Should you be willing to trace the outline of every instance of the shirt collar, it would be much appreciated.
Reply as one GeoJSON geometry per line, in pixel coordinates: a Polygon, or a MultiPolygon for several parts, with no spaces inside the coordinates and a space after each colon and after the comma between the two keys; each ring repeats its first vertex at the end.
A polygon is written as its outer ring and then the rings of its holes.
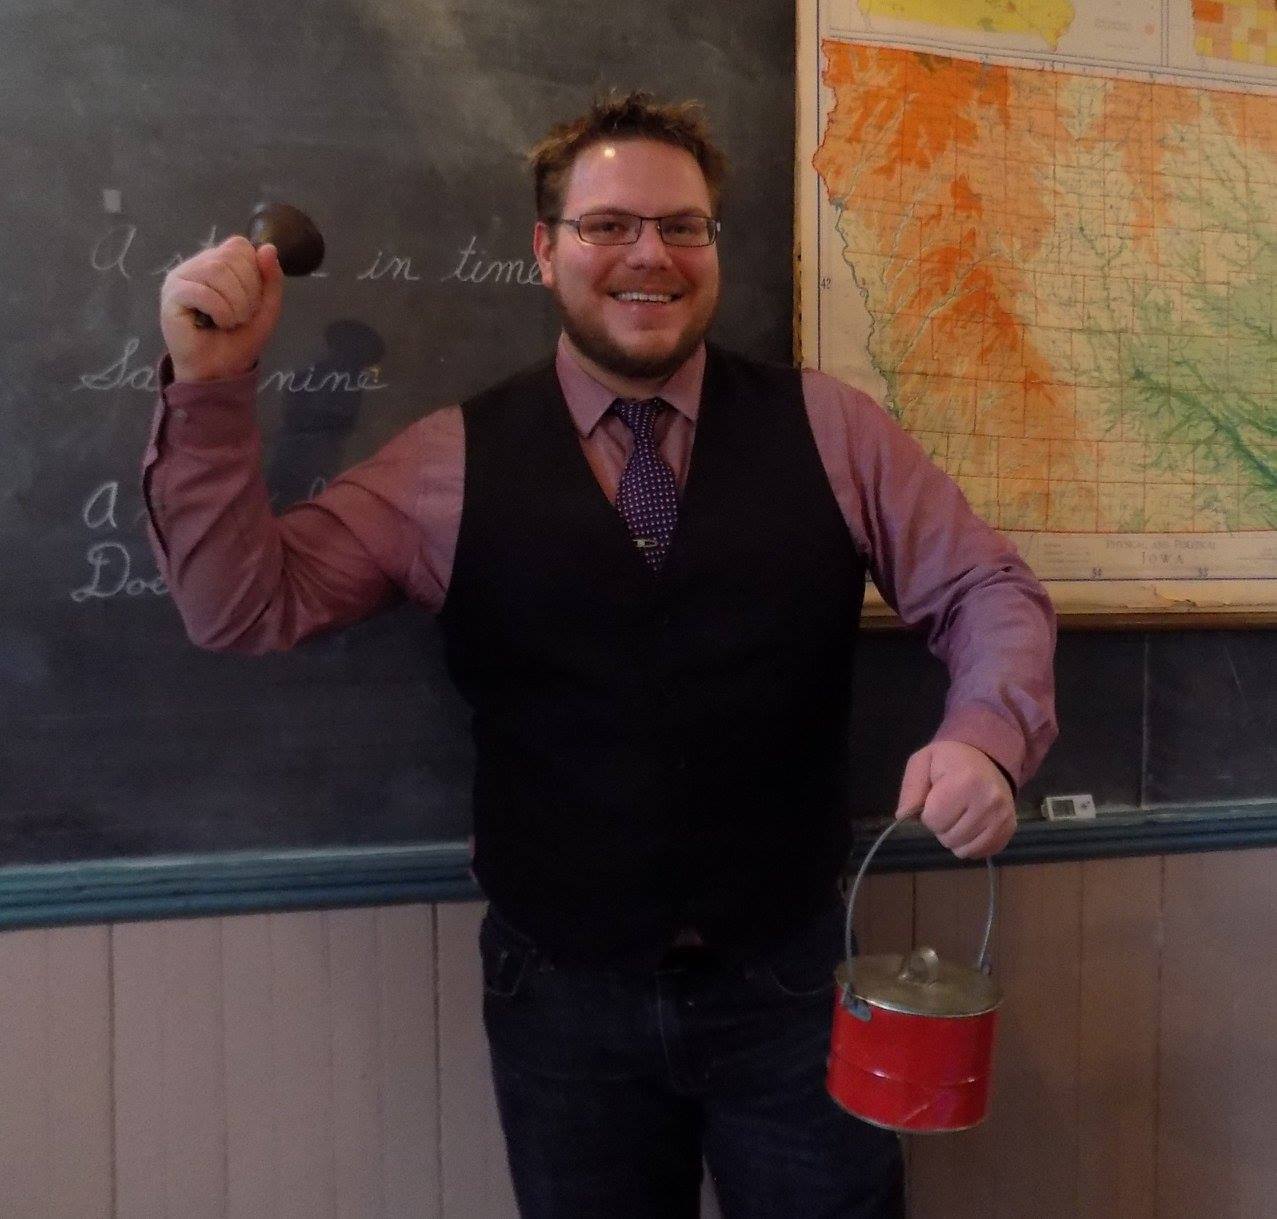
{"type": "MultiPolygon", "coordinates": [[[[578,433],[583,436],[590,435],[617,396],[615,392],[602,385],[579,364],[570,349],[565,336],[561,335],[557,346],[555,362],[556,372],[570,413],[578,433]]],[[[705,344],[701,343],[687,360],[667,379],[656,394],[694,424],[698,414],[706,356],[705,344]]]]}

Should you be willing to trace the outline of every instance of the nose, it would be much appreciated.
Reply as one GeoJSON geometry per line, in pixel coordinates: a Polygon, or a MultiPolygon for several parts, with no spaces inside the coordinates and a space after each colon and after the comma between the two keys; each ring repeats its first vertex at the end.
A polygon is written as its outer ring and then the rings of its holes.
{"type": "Polygon", "coordinates": [[[644,219],[637,242],[627,247],[627,263],[635,267],[659,267],[672,265],[672,259],[654,220],[644,219]]]}

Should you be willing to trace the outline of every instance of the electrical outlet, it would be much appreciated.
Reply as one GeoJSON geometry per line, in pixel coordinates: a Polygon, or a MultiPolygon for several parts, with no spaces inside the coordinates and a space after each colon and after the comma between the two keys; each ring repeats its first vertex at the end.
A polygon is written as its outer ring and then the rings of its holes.
{"type": "Polygon", "coordinates": [[[1096,818],[1096,810],[1091,794],[1049,796],[1043,800],[1042,811],[1046,818],[1052,821],[1087,820],[1096,818]]]}

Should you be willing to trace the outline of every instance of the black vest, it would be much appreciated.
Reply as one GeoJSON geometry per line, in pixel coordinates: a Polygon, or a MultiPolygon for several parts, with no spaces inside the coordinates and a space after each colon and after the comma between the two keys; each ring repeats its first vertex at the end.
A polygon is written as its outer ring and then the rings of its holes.
{"type": "Polygon", "coordinates": [[[677,927],[695,925],[707,941],[739,950],[790,930],[830,899],[849,850],[847,739],[852,658],[865,573],[826,478],[807,419],[798,371],[755,363],[710,347],[690,468],[672,546],[659,576],[650,571],[587,464],[551,362],[465,402],[465,490],[455,566],[442,618],[451,675],[474,709],[476,877],[501,914],[558,960],[591,963],[633,961],[660,950],[677,927]]]}

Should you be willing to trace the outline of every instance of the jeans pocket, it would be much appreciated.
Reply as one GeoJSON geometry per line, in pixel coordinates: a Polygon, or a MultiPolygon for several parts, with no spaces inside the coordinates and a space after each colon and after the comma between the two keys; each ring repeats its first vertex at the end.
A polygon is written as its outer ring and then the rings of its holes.
{"type": "Polygon", "coordinates": [[[785,999],[809,999],[832,994],[835,982],[834,971],[842,956],[841,917],[826,915],[780,948],[760,958],[748,972],[766,991],[785,999]]]}
{"type": "Polygon", "coordinates": [[[834,983],[834,964],[825,964],[819,969],[810,968],[806,963],[786,963],[769,963],[759,972],[767,983],[786,998],[811,998],[831,993],[834,983]]]}
{"type": "Polygon", "coordinates": [[[499,999],[509,999],[516,996],[529,973],[534,957],[534,951],[530,945],[521,943],[495,922],[489,912],[481,924],[479,940],[484,996],[499,999]]]}

